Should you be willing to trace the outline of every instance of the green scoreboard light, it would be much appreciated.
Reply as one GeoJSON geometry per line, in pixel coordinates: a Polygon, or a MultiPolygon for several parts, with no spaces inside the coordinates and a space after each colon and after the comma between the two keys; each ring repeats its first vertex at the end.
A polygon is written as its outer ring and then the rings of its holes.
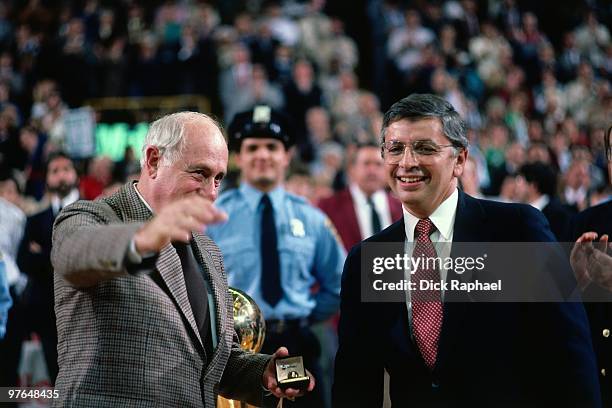
{"type": "Polygon", "coordinates": [[[126,147],[131,146],[137,159],[140,159],[141,151],[148,128],[148,123],[138,123],[132,126],[126,123],[116,123],[110,124],[104,123],[100,123],[96,125],[95,137],[96,141],[96,156],[108,156],[114,161],[118,161],[123,159],[126,147]]]}

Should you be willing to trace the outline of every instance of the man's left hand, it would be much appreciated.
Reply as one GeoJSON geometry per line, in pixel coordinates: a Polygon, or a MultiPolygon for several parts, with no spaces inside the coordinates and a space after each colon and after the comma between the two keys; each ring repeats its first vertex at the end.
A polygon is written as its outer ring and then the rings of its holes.
{"type": "MultiPolygon", "coordinates": [[[[275,397],[292,399],[300,396],[304,394],[304,392],[299,390],[290,388],[283,390],[278,386],[276,379],[276,366],[275,362],[277,358],[283,358],[290,355],[286,347],[280,347],[272,356],[264,372],[262,380],[263,386],[272,393],[275,397]]],[[[307,393],[313,390],[315,386],[315,380],[312,374],[306,370],[307,375],[310,377],[310,382],[307,388],[307,393]]]]}
{"type": "Polygon", "coordinates": [[[593,232],[586,232],[577,240],[571,254],[570,260],[580,287],[585,288],[591,280],[600,286],[612,292],[612,257],[607,253],[609,244],[607,235],[603,235],[597,243],[597,233],[593,232]]]}
{"type": "Polygon", "coordinates": [[[589,273],[592,280],[602,287],[612,292],[612,256],[608,255],[608,247],[612,245],[608,244],[608,235],[603,235],[600,239],[598,244],[594,245],[594,248],[589,257],[589,273]]]}
{"type": "Polygon", "coordinates": [[[577,240],[570,254],[570,262],[576,278],[578,285],[582,290],[586,288],[591,281],[591,278],[588,269],[588,258],[592,251],[592,243],[597,237],[597,233],[593,232],[585,232],[577,240]]]}

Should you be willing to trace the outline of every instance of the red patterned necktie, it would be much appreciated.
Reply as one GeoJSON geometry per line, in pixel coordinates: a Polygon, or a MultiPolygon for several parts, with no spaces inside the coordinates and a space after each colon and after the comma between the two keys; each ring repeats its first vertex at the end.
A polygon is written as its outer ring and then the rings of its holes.
{"type": "Polygon", "coordinates": [[[419,290],[419,281],[426,281],[440,282],[440,272],[435,267],[433,260],[437,257],[435,249],[430,237],[435,228],[431,220],[428,218],[419,220],[415,229],[415,238],[413,254],[413,259],[422,258],[421,263],[412,276],[411,280],[415,285],[416,289],[411,292],[413,332],[417,345],[427,366],[432,370],[435,364],[443,315],[443,306],[439,290],[419,290]],[[425,262],[427,258],[432,258],[429,267],[425,262]]]}

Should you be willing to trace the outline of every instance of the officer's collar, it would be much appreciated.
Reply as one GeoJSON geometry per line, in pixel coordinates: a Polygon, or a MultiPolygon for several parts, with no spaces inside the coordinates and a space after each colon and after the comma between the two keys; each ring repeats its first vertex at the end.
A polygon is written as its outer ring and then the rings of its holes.
{"type": "MultiPolygon", "coordinates": [[[[242,194],[250,208],[255,213],[259,204],[264,193],[246,182],[242,182],[239,188],[240,193],[242,194]]],[[[270,198],[273,207],[276,213],[282,208],[282,201],[285,194],[285,190],[283,188],[281,184],[274,189],[267,193],[270,198]]]]}

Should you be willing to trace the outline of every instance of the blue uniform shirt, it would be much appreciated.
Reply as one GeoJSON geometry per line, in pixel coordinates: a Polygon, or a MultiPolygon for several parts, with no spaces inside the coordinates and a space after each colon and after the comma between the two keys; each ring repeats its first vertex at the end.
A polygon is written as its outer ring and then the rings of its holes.
{"type": "Polygon", "coordinates": [[[229,219],[226,223],[208,226],[206,232],[219,246],[223,254],[229,285],[245,291],[257,302],[266,319],[293,319],[309,317],[317,321],[326,319],[338,310],[341,275],[346,254],[326,216],[318,209],[310,205],[302,198],[287,192],[280,187],[268,193],[273,206],[276,225],[283,297],[275,307],[271,307],[262,299],[261,282],[261,263],[260,246],[262,207],[260,203],[263,193],[245,182],[239,188],[225,192],[216,201],[216,206],[228,214],[229,219]],[[318,283],[318,291],[313,295],[311,288],[318,283]]]}
{"type": "Polygon", "coordinates": [[[4,337],[6,331],[6,327],[8,312],[12,304],[11,296],[10,296],[4,261],[2,258],[2,254],[0,251],[0,340],[4,337]]]}

